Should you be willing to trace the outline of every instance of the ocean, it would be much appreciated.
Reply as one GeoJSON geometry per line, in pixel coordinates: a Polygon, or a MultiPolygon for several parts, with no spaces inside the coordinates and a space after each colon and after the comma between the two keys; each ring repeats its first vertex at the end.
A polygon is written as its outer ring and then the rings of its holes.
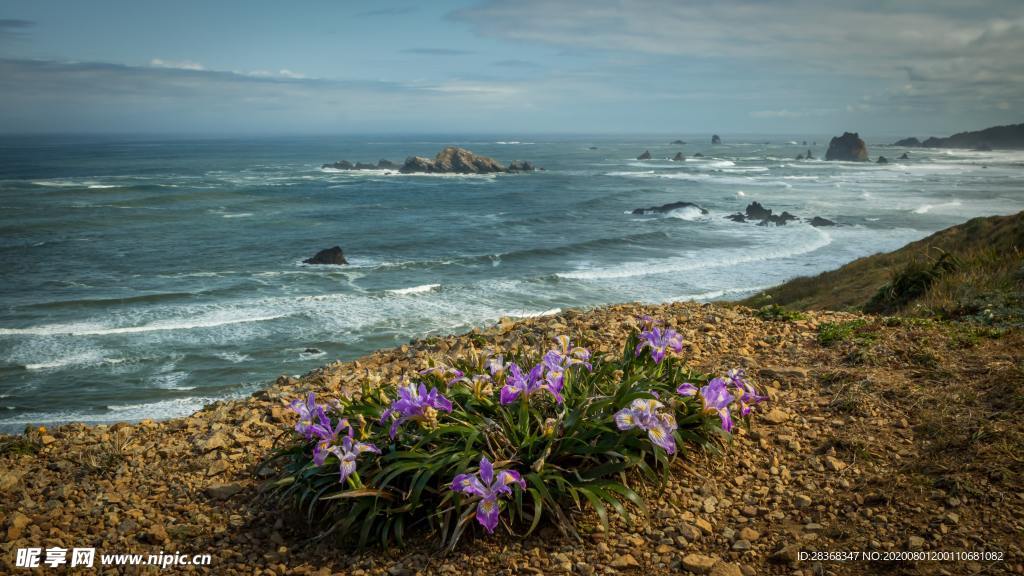
{"type": "Polygon", "coordinates": [[[67,421],[103,422],[184,415],[211,401],[250,394],[282,374],[299,374],[336,359],[352,359],[375,349],[491,324],[503,316],[524,317],[627,301],[711,300],[743,297],[796,276],[819,273],[864,255],[892,249],[973,217],[1024,210],[1024,152],[910,149],[910,160],[895,159],[906,150],[867,140],[870,153],[889,157],[890,165],[793,160],[809,148],[821,159],[828,135],[723,136],[724,144],[711,146],[710,135],[683,136],[686,145],[668,145],[675,137],[497,137],[370,136],[213,139],[134,137],[0,137],[0,431],[67,421]],[[368,162],[434,154],[446,145],[459,145],[501,161],[528,160],[546,169],[535,173],[484,176],[404,175],[382,171],[344,172],[319,167],[339,159],[368,162]],[[725,218],[753,201],[806,218],[822,216],[840,225],[816,228],[802,221],[776,227],[733,222],[725,218]],[[304,265],[302,260],[334,244],[343,247],[349,267],[304,265]],[[700,205],[660,214],[634,215],[631,210],[682,201],[700,205]],[[682,163],[667,160],[680,150],[688,157],[682,163]],[[635,160],[646,149],[654,159],[635,160]]]}

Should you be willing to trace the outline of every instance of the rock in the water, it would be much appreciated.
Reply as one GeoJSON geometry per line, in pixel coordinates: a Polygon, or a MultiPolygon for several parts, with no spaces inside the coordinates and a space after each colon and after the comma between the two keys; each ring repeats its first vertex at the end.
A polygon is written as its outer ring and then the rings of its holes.
{"type": "Polygon", "coordinates": [[[399,167],[397,164],[386,159],[382,159],[378,161],[377,166],[378,169],[398,169],[399,167]]]}
{"type": "Polygon", "coordinates": [[[459,147],[449,146],[440,151],[433,160],[422,157],[408,157],[399,171],[405,173],[442,173],[481,174],[505,172],[506,168],[490,157],[476,155],[468,150],[459,147]]]}
{"type": "Polygon", "coordinates": [[[375,169],[378,167],[371,163],[357,162],[354,167],[354,169],[359,170],[370,170],[375,169]]]}
{"type": "Polygon", "coordinates": [[[880,155],[875,163],[880,164],[887,164],[889,163],[888,159],[884,156],[880,155]]]}
{"type": "Polygon", "coordinates": [[[748,219],[755,220],[763,220],[772,216],[772,210],[764,208],[759,202],[755,201],[748,205],[745,211],[745,214],[748,219]]]}
{"type": "Polygon", "coordinates": [[[681,152],[677,152],[675,156],[671,159],[674,161],[684,161],[685,157],[681,152]]]}
{"type": "Polygon", "coordinates": [[[685,145],[686,143],[685,141],[679,140],[678,139],[671,142],[671,145],[685,145]]]}
{"type": "Polygon", "coordinates": [[[798,160],[802,160],[804,159],[804,155],[802,154],[798,154],[795,159],[798,160]]]}
{"type": "Polygon", "coordinates": [[[919,147],[923,144],[915,137],[910,137],[899,140],[893,144],[893,146],[914,147],[919,147]]]}
{"type": "Polygon", "coordinates": [[[736,213],[728,216],[726,218],[731,220],[735,222],[746,222],[746,216],[742,213],[736,213]]]}
{"type": "Polygon", "coordinates": [[[798,218],[787,211],[785,211],[781,214],[777,215],[770,215],[762,220],[759,224],[761,226],[765,226],[771,223],[779,226],[786,225],[788,221],[798,220],[798,218]]]}
{"type": "Polygon", "coordinates": [[[715,133],[712,137],[711,143],[714,145],[717,145],[722,143],[720,136],[716,134],[715,133]]]}
{"type": "Polygon", "coordinates": [[[909,156],[907,152],[905,152],[898,158],[901,160],[908,160],[909,158],[909,156]]]}
{"type": "Polygon", "coordinates": [[[810,149],[808,149],[805,156],[805,159],[810,160],[814,159],[814,157],[810,149]]]}
{"type": "Polygon", "coordinates": [[[507,170],[510,172],[531,171],[534,171],[535,169],[534,165],[528,161],[523,161],[515,160],[510,163],[507,170]]]}
{"type": "Polygon", "coordinates": [[[832,138],[825,156],[825,160],[856,161],[868,161],[868,155],[865,143],[859,137],[859,133],[853,133],[845,132],[842,136],[832,138]]]}
{"type": "Polygon", "coordinates": [[[930,137],[920,145],[927,147],[970,148],[978,150],[990,150],[994,148],[1007,149],[1024,149],[1024,123],[1019,124],[992,127],[977,131],[965,132],[958,133],[946,138],[930,137]]]}
{"type": "Polygon", "coordinates": [[[702,153],[698,152],[699,153],[695,153],[694,156],[695,158],[700,157],[698,158],[703,158],[704,156],[702,153]]]}
{"type": "Polygon", "coordinates": [[[596,150],[599,148],[595,146],[591,146],[587,149],[592,150],[596,150]]]}
{"type": "Polygon", "coordinates": [[[344,256],[342,249],[338,246],[322,250],[317,253],[311,258],[304,260],[302,263],[320,265],[347,265],[348,263],[344,256]]]}
{"type": "Polygon", "coordinates": [[[816,216],[809,220],[810,225],[816,227],[820,227],[835,226],[836,224],[835,222],[821,217],[820,216],[816,216]]]}
{"type": "Polygon", "coordinates": [[[706,215],[708,211],[693,203],[684,201],[681,201],[653,207],[633,209],[632,214],[637,215],[660,213],[667,213],[677,209],[691,207],[699,210],[702,215],[706,215]]]}
{"type": "Polygon", "coordinates": [[[336,162],[329,164],[323,164],[321,168],[329,168],[341,170],[351,170],[355,168],[354,164],[346,160],[340,160],[336,162]]]}
{"type": "Polygon", "coordinates": [[[645,150],[644,152],[637,157],[637,160],[650,160],[652,157],[649,151],[645,150]]]}

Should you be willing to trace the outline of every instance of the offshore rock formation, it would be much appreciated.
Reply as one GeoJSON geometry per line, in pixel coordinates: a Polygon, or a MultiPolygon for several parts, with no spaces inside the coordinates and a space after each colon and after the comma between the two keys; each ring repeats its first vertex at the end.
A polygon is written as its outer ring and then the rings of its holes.
{"type": "Polygon", "coordinates": [[[718,145],[722,143],[721,139],[719,135],[716,134],[712,136],[712,138],[711,143],[714,145],[718,145]]]}
{"type": "Polygon", "coordinates": [[[691,207],[699,210],[702,215],[708,214],[708,211],[696,204],[685,201],[680,201],[647,208],[639,208],[635,209],[630,213],[637,215],[667,213],[682,208],[689,208],[691,207]]]}
{"type": "Polygon", "coordinates": [[[825,160],[856,161],[868,161],[868,156],[867,149],[864,141],[860,139],[858,133],[853,133],[845,132],[842,136],[832,138],[825,156],[825,160]]]}
{"type": "Polygon", "coordinates": [[[977,131],[961,132],[945,138],[931,137],[922,142],[915,138],[905,138],[893,144],[897,146],[949,148],[965,148],[985,151],[995,149],[1024,149],[1024,123],[1019,124],[992,127],[977,131]]]}
{"type": "Polygon", "coordinates": [[[649,151],[645,150],[644,152],[637,157],[637,160],[650,160],[652,157],[649,151]]]}
{"type": "Polygon", "coordinates": [[[684,161],[685,157],[681,152],[677,152],[675,156],[671,159],[674,161],[684,161]]]}
{"type": "Polygon", "coordinates": [[[302,261],[303,263],[317,265],[347,265],[348,263],[344,256],[342,249],[338,246],[326,249],[318,252],[311,258],[302,261]]]}
{"type": "Polygon", "coordinates": [[[515,160],[507,168],[492,158],[475,154],[467,149],[451,146],[445,148],[432,159],[416,156],[408,157],[402,165],[383,159],[376,164],[358,162],[354,164],[346,160],[322,165],[322,168],[329,168],[339,170],[394,170],[404,173],[438,173],[481,174],[507,172],[523,172],[536,170],[530,161],[515,160]]]}

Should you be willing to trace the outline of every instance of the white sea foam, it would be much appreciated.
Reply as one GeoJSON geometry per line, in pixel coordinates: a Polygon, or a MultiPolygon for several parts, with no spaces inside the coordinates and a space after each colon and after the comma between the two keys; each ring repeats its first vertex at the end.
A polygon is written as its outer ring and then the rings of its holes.
{"type": "Polygon", "coordinates": [[[581,280],[597,280],[620,279],[714,268],[730,267],[762,261],[795,257],[818,250],[830,244],[832,239],[828,233],[820,229],[801,225],[800,229],[808,229],[814,233],[813,238],[802,245],[756,251],[744,250],[721,255],[707,254],[681,258],[675,258],[630,262],[610,267],[577,270],[570,272],[556,273],[558,277],[581,280]]]}
{"type": "Polygon", "coordinates": [[[698,207],[688,206],[669,211],[665,216],[672,218],[689,221],[695,221],[707,219],[708,215],[704,214],[698,207]]]}
{"type": "Polygon", "coordinates": [[[919,214],[926,214],[936,209],[941,210],[960,207],[963,204],[958,200],[954,200],[949,202],[936,204],[925,204],[913,210],[914,213],[919,214]]]}
{"type": "Polygon", "coordinates": [[[24,328],[6,328],[0,329],[0,336],[15,336],[24,335],[47,336],[95,336],[140,333],[159,331],[190,330],[200,328],[207,328],[235,324],[268,321],[284,317],[284,314],[270,314],[272,315],[234,317],[215,315],[205,318],[190,320],[175,319],[158,321],[138,326],[111,327],[93,323],[57,324],[46,325],[24,328]]]}
{"type": "Polygon", "coordinates": [[[561,308],[552,308],[547,310],[537,311],[530,311],[522,310],[510,311],[502,315],[514,318],[530,318],[550,316],[558,314],[561,312],[561,308]]]}
{"type": "Polygon", "coordinates": [[[223,214],[222,217],[225,218],[242,218],[249,217],[253,216],[253,213],[237,213],[233,214],[223,214]]]}
{"type": "Polygon", "coordinates": [[[420,294],[430,292],[440,288],[441,284],[425,284],[406,288],[385,290],[386,292],[397,295],[405,295],[420,294]]]}

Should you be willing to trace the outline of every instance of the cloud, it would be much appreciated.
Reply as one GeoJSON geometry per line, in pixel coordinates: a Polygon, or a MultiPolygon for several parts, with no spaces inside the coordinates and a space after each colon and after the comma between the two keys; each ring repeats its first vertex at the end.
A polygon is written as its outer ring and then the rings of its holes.
{"type": "Polygon", "coordinates": [[[1014,100],[1024,96],[1024,4],[1018,0],[981,0],[965,4],[956,0],[869,0],[845,3],[804,0],[765,2],[750,0],[630,0],[563,0],[555,3],[542,0],[489,0],[481,4],[457,10],[449,17],[469,24],[478,34],[531,44],[539,43],[586,54],[619,57],[628,53],[682,62],[689,61],[713,62],[722,67],[743,67],[772,80],[781,76],[803,78],[811,82],[829,77],[842,79],[848,85],[869,80],[893,84],[893,98],[899,98],[898,89],[909,77],[937,99],[944,93],[964,94],[973,86],[987,99],[1014,100]]]}
{"type": "Polygon", "coordinates": [[[150,61],[150,66],[160,68],[165,68],[187,70],[202,71],[206,69],[202,64],[187,60],[177,61],[155,58],[150,61]]]}
{"type": "Polygon", "coordinates": [[[496,66],[513,68],[534,69],[541,68],[541,66],[535,62],[518,59],[507,59],[501,60],[492,63],[496,66]]]}
{"type": "Polygon", "coordinates": [[[360,12],[353,15],[356,17],[394,16],[402,15],[414,12],[417,10],[417,6],[396,6],[398,7],[384,8],[371,10],[360,12]]]}
{"type": "Polygon", "coordinates": [[[400,52],[407,54],[429,55],[444,56],[457,56],[470,55],[476,53],[473,51],[457,49],[437,48],[423,47],[425,48],[410,48],[401,50],[400,52]]]}
{"type": "Polygon", "coordinates": [[[0,19],[0,40],[8,38],[15,39],[19,39],[23,38],[27,35],[27,31],[35,26],[35,22],[30,20],[18,19],[0,19]]]}
{"type": "Polygon", "coordinates": [[[162,65],[132,66],[100,62],[0,59],[0,124],[6,132],[33,131],[248,131],[300,131],[319,132],[355,129],[371,131],[395,129],[444,130],[455,121],[467,122],[467,126],[483,126],[494,110],[521,106],[526,86],[479,81],[411,82],[309,78],[288,70],[265,74],[212,70],[162,61],[162,65]]]}

